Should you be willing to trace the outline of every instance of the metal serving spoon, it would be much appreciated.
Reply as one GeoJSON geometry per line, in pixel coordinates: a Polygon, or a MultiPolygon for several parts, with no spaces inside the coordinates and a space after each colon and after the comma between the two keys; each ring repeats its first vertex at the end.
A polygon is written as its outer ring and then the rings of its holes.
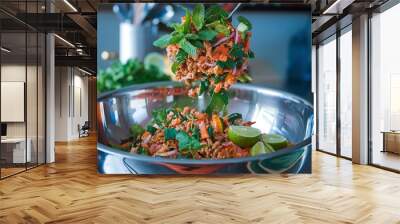
{"type": "Polygon", "coordinates": [[[228,17],[229,20],[235,12],[239,9],[242,3],[238,3],[235,7],[230,13],[228,17]]]}

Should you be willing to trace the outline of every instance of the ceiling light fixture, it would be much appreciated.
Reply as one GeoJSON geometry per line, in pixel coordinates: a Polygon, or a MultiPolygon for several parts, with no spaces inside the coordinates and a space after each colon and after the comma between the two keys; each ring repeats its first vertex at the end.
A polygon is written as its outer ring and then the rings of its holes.
{"type": "Polygon", "coordinates": [[[3,51],[7,53],[10,53],[12,51],[4,47],[1,47],[1,49],[0,47],[1,51],[3,51]]]}
{"type": "Polygon", "coordinates": [[[67,4],[74,12],[78,12],[78,10],[67,0],[63,0],[65,4],[67,4]]]}
{"type": "Polygon", "coordinates": [[[79,70],[84,73],[90,76],[91,76],[93,75],[89,72],[79,67],[78,66],[78,70],[79,70]]]}
{"type": "Polygon", "coordinates": [[[62,41],[66,44],[73,48],[75,48],[75,45],[68,41],[62,37],[56,34],[53,35],[58,38],[58,39],[62,41]]]}

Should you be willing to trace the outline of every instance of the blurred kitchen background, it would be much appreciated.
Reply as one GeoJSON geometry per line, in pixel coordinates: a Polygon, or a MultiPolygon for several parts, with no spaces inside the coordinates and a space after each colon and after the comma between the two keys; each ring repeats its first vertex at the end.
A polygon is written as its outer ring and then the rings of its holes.
{"type": "MultiPolygon", "coordinates": [[[[292,7],[276,7],[264,4],[247,3],[241,5],[240,9],[233,15],[233,22],[237,25],[236,16],[243,16],[248,18],[253,25],[251,43],[251,48],[255,54],[255,59],[250,61],[249,72],[253,79],[252,84],[279,89],[291,92],[312,102],[311,88],[311,8],[307,5],[292,7]]],[[[98,49],[97,54],[98,70],[102,71],[109,67],[117,60],[126,61],[127,57],[134,57],[142,61],[159,65],[165,73],[170,73],[167,59],[162,60],[156,52],[164,56],[166,54],[164,50],[153,47],[152,42],[162,35],[170,31],[168,24],[175,22],[180,22],[181,17],[185,15],[182,6],[192,9],[196,4],[177,4],[135,3],[131,4],[123,3],[116,4],[100,4],[98,10],[98,49]]],[[[235,7],[237,3],[226,3],[221,5],[228,13],[235,7]]]]}

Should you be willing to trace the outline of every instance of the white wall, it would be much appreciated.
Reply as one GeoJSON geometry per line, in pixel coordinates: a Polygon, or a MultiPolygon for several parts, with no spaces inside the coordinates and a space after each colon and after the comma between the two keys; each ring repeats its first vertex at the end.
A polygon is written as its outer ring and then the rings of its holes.
{"type": "Polygon", "coordinates": [[[76,139],[79,137],[78,129],[78,125],[83,125],[88,119],[88,78],[84,76],[84,73],[80,72],[78,69],[70,67],[56,67],[56,80],[55,87],[56,85],[55,98],[55,124],[56,128],[55,135],[55,141],[68,141],[76,139]]]}

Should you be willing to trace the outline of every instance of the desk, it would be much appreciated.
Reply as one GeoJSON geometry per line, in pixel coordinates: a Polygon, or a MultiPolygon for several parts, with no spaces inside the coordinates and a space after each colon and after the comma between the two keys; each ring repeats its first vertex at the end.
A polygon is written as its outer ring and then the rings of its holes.
{"type": "Polygon", "coordinates": [[[398,131],[386,131],[381,133],[383,133],[383,152],[390,152],[398,154],[400,154],[400,132],[398,131]]]}
{"type": "Polygon", "coordinates": [[[4,138],[6,139],[1,139],[2,151],[2,157],[9,163],[20,163],[31,162],[31,145],[32,143],[30,138],[27,138],[27,142],[26,153],[25,150],[25,138],[4,138]]]}

